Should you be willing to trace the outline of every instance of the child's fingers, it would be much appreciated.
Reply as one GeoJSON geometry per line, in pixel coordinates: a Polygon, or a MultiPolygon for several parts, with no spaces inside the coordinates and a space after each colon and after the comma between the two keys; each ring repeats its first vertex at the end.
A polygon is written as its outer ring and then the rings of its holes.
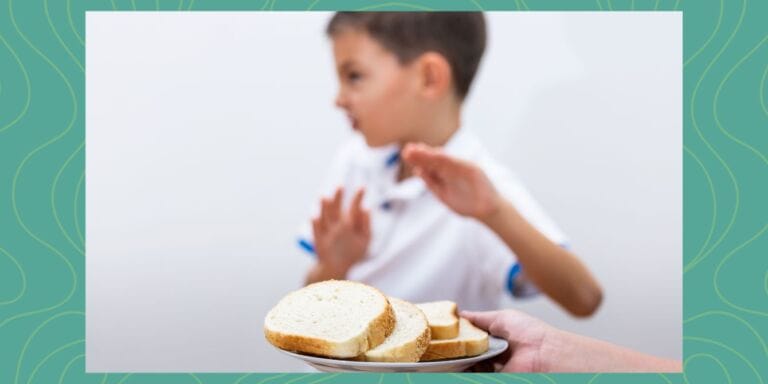
{"type": "Polygon", "coordinates": [[[365,193],[365,189],[361,187],[356,192],[353,198],[352,203],[350,209],[350,215],[352,219],[353,224],[355,228],[360,228],[359,222],[361,222],[362,202],[365,193]]]}
{"type": "Polygon", "coordinates": [[[370,212],[367,210],[363,209],[361,213],[361,216],[360,231],[364,236],[369,237],[370,237],[370,212]]]}
{"type": "Polygon", "coordinates": [[[430,169],[438,165],[437,161],[436,151],[422,144],[409,144],[402,150],[402,156],[405,161],[413,166],[417,166],[430,169]]]}
{"type": "Polygon", "coordinates": [[[312,220],[312,226],[313,236],[315,248],[315,254],[320,262],[325,262],[325,256],[323,252],[319,252],[317,247],[322,238],[325,234],[325,230],[322,226],[320,218],[319,217],[312,220]]]}
{"type": "Polygon", "coordinates": [[[369,213],[365,208],[360,208],[353,218],[353,227],[356,232],[365,236],[369,234],[369,213]]]}
{"type": "Polygon", "coordinates": [[[467,167],[467,163],[462,160],[458,159],[446,154],[440,150],[421,144],[408,144],[404,150],[403,157],[405,161],[413,166],[422,168],[426,171],[439,173],[454,172],[459,172],[467,167]]]}
{"type": "Polygon", "coordinates": [[[413,169],[415,174],[422,179],[430,190],[439,195],[442,191],[442,186],[443,184],[439,177],[433,172],[426,171],[420,168],[413,169]]]}
{"type": "Polygon", "coordinates": [[[315,218],[311,220],[313,235],[313,237],[316,244],[317,240],[324,234],[324,229],[321,224],[321,222],[319,218],[315,218]]]}
{"type": "Polygon", "coordinates": [[[469,164],[465,161],[458,158],[448,155],[441,151],[435,151],[432,156],[433,158],[432,160],[434,164],[434,170],[438,172],[460,172],[467,169],[469,164]]]}
{"type": "Polygon", "coordinates": [[[326,198],[322,198],[321,201],[320,219],[322,227],[327,228],[332,222],[330,216],[330,209],[331,201],[326,198]]]}
{"type": "Polygon", "coordinates": [[[356,191],[356,192],[353,198],[352,205],[352,209],[354,209],[358,212],[360,210],[362,206],[362,202],[365,192],[365,188],[361,187],[356,191]]]}
{"type": "Polygon", "coordinates": [[[338,221],[341,215],[341,208],[343,197],[343,187],[337,187],[336,191],[329,207],[329,219],[332,223],[338,221]]]}
{"type": "Polygon", "coordinates": [[[431,179],[427,177],[422,177],[422,179],[426,185],[428,190],[441,201],[446,204],[448,204],[449,195],[447,195],[446,190],[442,185],[431,179]]]}

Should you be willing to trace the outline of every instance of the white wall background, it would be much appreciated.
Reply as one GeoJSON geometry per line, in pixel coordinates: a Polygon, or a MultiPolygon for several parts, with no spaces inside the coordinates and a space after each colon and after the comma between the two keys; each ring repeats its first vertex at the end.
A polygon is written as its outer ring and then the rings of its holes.
{"type": "MultiPolygon", "coordinates": [[[[285,293],[299,286],[311,260],[295,247],[295,232],[308,210],[334,148],[351,132],[342,114],[331,106],[336,87],[330,45],[322,32],[329,13],[137,13],[91,12],[87,13],[87,248],[87,370],[94,371],[282,371],[302,369],[302,365],[268,346],[261,331],[263,316],[285,293]]],[[[604,285],[606,297],[600,312],[588,320],[573,320],[545,299],[508,303],[560,327],[666,357],[682,358],[682,173],[681,169],[682,21],[681,13],[525,13],[489,13],[490,45],[465,110],[464,124],[477,132],[495,155],[519,173],[538,199],[572,239],[572,246],[604,285]]]]}

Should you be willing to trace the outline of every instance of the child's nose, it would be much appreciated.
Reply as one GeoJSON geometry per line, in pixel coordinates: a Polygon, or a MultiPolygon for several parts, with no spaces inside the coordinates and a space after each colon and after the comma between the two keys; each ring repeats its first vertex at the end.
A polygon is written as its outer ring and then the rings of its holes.
{"type": "Polygon", "coordinates": [[[340,91],[337,95],[335,101],[335,105],[340,108],[343,109],[348,109],[348,101],[345,95],[340,91]]]}

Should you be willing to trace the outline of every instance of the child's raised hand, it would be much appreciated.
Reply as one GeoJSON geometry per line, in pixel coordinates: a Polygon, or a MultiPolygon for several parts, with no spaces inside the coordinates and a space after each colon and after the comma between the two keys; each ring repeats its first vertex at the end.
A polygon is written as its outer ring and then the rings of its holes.
{"type": "Polygon", "coordinates": [[[315,241],[315,249],[319,263],[328,275],[337,278],[345,278],[348,271],[353,265],[364,257],[371,237],[369,212],[361,207],[364,192],[362,188],[357,191],[350,206],[349,210],[345,212],[342,206],[343,194],[343,188],[339,187],[332,198],[322,198],[320,216],[312,220],[313,233],[315,241]]]}
{"type": "Polygon", "coordinates": [[[496,212],[501,204],[501,198],[491,182],[482,170],[472,163],[452,157],[435,148],[422,144],[408,143],[402,151],[402,156],[405,162],[411,165],[415,174],[423,179],[430,190],[445,204],[454,211],[462,215],[484,220],[496,212]]]}

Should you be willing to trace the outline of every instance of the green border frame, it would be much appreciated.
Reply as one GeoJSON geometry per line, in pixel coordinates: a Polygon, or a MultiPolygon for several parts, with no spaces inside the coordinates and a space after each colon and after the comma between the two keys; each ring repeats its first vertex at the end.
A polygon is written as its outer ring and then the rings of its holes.
{"type": "Polygon", "coordinates": [[[0,382],[5,383],[289,383],[345,382],[349,383],[514,382],[536,383],[673,382],[737,382],[764,383],[768,375],[768,349],[765,340],[768,329],[768,195],[768,107],[765,96],[768,73],[767,25],[768,1],[726,0],[479,0],[374,2],[369,0],[91,0],[0,0],[0,382]],[[684,372],[680,374],[388,374],[84,374],[84,301],[84,30],[85,10],[125,10],[503,10],[684,11],[684,148],[680,149],[684,168],[684,372]]]}

